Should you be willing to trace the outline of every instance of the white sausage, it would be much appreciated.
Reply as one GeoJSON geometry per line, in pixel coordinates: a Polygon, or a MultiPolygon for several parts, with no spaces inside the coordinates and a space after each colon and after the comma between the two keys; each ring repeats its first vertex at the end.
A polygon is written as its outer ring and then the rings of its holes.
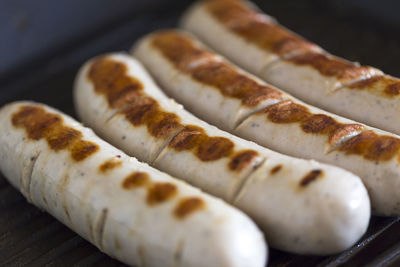
{"type": "MultiPolygon", "coordinates": [[[[317,160],[342,167],[360,176],[369,191],[372,204],[372,209],[375,214],[389,216],[400,215],[400,169],[398,163],[398,158],[400,154],[400,138],[396,136],[329,113],[304,103],[284,93],[280,102],[272,104],[259,111],[257,106],[253,106],[254,113],[250,112],[248,117],[241,122],[237,122],[237,127],[226,129],[231,132],[266,147],[292,156],[317,160]]],[[[137,43],[133,52],[155,76],[168,94],[172,95],[179,101],[202,118],[206,119],[212,116],[224,121],[224,115],[218,111],[230,110],[225,106],[234,101],[242,105],[246,105],[245,99],[252,95],[259,96],[259,90],[255,90],[248,95],[249,85],[254,84],[253,76],[246,74],[228,62],[221,59],[212,61],[213,54],[209,52],[193,37],[182,32],[170,30],[156,33],[147,36],[137,43]],[[194,95],[214,93],[220,95],[220,100],[213,106],[207,105],[200,101],[188,100],[192,91],[194,95]],[[195,68],[185,68],[184,66],[201,62],[200,54],[211,59],[195,68]],[[241,88],[242,92],[238,93],[236,98],[225,93],[230,88],[241,88]],[[180,46],[180,57],[171,58],[168,51],[173,51],[180,46]],[[225,72],[214,69],[217,63],[221,69],[232,69],[228,76],[225,72]],[[175,76],[170,76],[171,69],[175,70],[175,76]],[[235,78],[238,73],[242,74],[239,79],[235,78]],[[187,94],[179,94],[184,90],[187,94]],[[186,48],[182,49],[184,43],[186,48]]],[[[213,119],[212,123],[217,123],[218,119],[213,119]]],[[[233,110],[231,116],[235,116],[233,110]]]]}
{"type": "Polygon", "coordinates": [[[395,78],[385,75],[378,69],[352,62],[331,55],[316,45],[305,40],[282,26],[254,6],[250,2],[238,0],[224,0],[216,1],[211,0],[195,3],[183,16],[181,26],[195,34],[211,47],[245,69],[291,94],[308,103],[334,113],[400,135],[400,121],[398,117],[400,110],[400,80],[395,78]]]}
{"type": "Polygon", "coordinates": [[[183,14],[180,26],[192,32],[203,40],[207,44],[228,57],[233,61],[243,66],[245,69],[257,74],[268,65],[288,55],[296,55],[305,51],[323,51],[320,47],[308,42],[297,35],[281,26],[276,27],[277,23],[275,19],[263,13],[259,12],[255,15],[253,24],[257,26],[261,25],[265,25],[266,31],[257,36],[259,42],[267,44],[282,41],[276,38],[286,38],[292,41],[290,46],[283,44],[272,49],[263,49],[255,42],[250,42],[245,38],[237,34],[234,30],[230,30],[227,25],[239,31],[240,29],[247,30],[247,25],[250,29],[252,25],[245,23],[254,17],[250,16],[257,7],[253,6],[251,2],[246,1],[228,0],[206,0],[204,1],[198,1],[194,4],[183,14]],[[226,24],[221,22],[214,13],[226,20],[226,24]],[[238,25],[236,19],[246,17],[246,22],[238,21],[238,25]]]}
{"type": "Polygon", "coordinates": [[[128,264],[142,266],[266,266],[267,249],[262,234],[251,220],[241,212],[199,190],[130,157],[97,137],[90,129],[86,128],[71,118],[47,106],[31,102],[16,102],[0,108],[0,124],[2,128],[0,135],[0,169],[7,178],[31,203],[48,212],[106,253],[128,264]]]}
{"type": "Polygon", "coordinates": [[[254,218],[264,231],[268,241],[272,246],[291,252],[311,254],[327,254],[341,251],[354,244],[366,230],[370,214],[370,207],[368,195],[359,178],[348,172],[336,167],[289,157],[274,152],[220,130],[198,119],[171,100],[163,96],[139,62],[126,55],[116,53],[101,56],[88,61],[79,71],[75,84],[74,95],[77,112],[84,122],[103,133],[104,138],[113,142],[114,136],[126,136],[125,140],[143,140],[142,147],[136,147],[129,142],[120,141],[117,145],[132,155],[143,155],[149,145],[165,140],[155,151],[161,151],[153,159],[154,166],[186,181],[239,207],[254,218]],[[157,136],[153,129],[163,129],[167,128],[171,131],[160,131],[168,134],[157,136]],[[101,77],[115,77],[105,83],[101,77]],[[145,111],[143,102],[152,103],[145,111]],[[136,99],[124,97],[128,94],[136,95],[136,99]],[[112,119],[107,121],[108,114],[116,114],[112,119]],[[170,118],[160,123],[159,117],[170,118]],[[129,80],[138,86],[133,87],[127,81],[129,80]],[[114,95],[120,95],[117,101],[114,95]],[[147,127],[147,132],[140,130],[147,127]],[[117,109],[115,103],[120,103],[117,109]]]}

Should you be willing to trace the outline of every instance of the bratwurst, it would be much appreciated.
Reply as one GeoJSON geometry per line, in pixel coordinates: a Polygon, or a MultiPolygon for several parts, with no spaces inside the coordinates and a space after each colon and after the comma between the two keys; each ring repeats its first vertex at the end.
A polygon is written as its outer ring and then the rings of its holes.
{"type": "Polygon", "coordinates": [[[16,102],[0,108],[0,169],[9,181],[33,204],[49,213],[106,253],[128,264],[136,266],[255,266],[264,267],[266,263],[267,249],[262,234],[251,220],[244,214],[216,198],[210,196],[193,187],[132,158],[100,139],[89,129],[67,116],[47,106],[31,102],[16,102]]]}
{"type": "Polygon", "coordinates": [[[213,124],[241,137],[282,153],[297,157],[312,159],[342,167],[360,176],[369,191],[373,212],[378,215],[392,216],[400,214],[400,137],[329,113],[304,103],[245,72],[209,50],[192,36],[181,31],[165,30],[148,35],[137,42],[132,52],[150,71],[168,94],[184,105],[195,114],[213,124]]]}
{"type": "Polygon", "coordinates": [[[365,66],[331,55],[318,46],[306,40],[277,23],[275,19],[265,14],[248,1],[236,0],[208,0],[197,2],[184,14],[181,25],[185,29],[191,31],[212,48],[219,52],[240,66],[285,91],[312,105],[334,113],[400,135],[400,122],[398,118],[400,113],[400,80],[385,74],[376,68],[365,66]]]}
{"type": "Polygon", "coordinates": [[[368,195],[360,179],[351,173],[337,167],[289,157],[272,151],[218,129],[196,118],[163,94],[139,62],[128,55],[119,53],[114,53],[97,57],[89,61],[81,68],[76,79],[74,95],[77,112],[81,119],[113,144],[162,170],[182,179],[240,208],[253,218],[264,231],[269,244],[280,249],[297,253],[326,254],[338,252],[347,248],[356,242],[366,230],[370,214],[370,207],[368,195]]]}

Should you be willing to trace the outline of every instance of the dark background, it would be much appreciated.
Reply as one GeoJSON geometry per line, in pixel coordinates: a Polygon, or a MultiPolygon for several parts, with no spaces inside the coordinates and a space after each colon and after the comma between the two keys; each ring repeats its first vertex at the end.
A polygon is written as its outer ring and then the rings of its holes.
{"type": "MultiPolygon", "coordinates": [[[[74,115],[71,90],[74,77],[80,65],[87,59],[100,53],[119,50],[127,50],[137,38],[155,29],[176,26],[179,16],[192,1],[182,0],[149,0],[145,1],[123,0],[0,0],[0,106],[13,100],[22,99],[31,99],[51,105],[69,114],[74,115]]],[[[383,1],[371,0],[310,0],[269,0],[256,2],[267,13],[274,16],[284,25],[320,45],[333,54],[379,68],[393,76],[400,76],[400,1],[392,0],[383,1]]],[[[86,266],[91,265],[116,266],[121,264],[103,254],[50,216],[29,205],[20,194],[8,184],[0,173],[0,266],[72,266],[86,266]]],[[[340,265],[359,266],[367,263],[384,266],[399,264],[400,252],[400,227],[399,218],[374,218],[367,233],[358,244],[348,251],[329,257],[309,257],[293,255],[271,250],[271,266],[308,266],[317,264],[332,266],[340,265]]]]}
{"type": "MultiPolygon", "coordinates": [[[[48,59],[72,47],[78,46],[107,32],[127,21],[146,15],[156,20],[163,15],[179,14],[192,1],[184,0],[179,1],[175,0],[166,1],[156,0],[139,1],[135,0],[57,0],[0,0],[0,7],[0,73],[1,81],[8,76],[7,74],[22,70],[25,66],[41,60],[48,59]]],[[[313,26],[316,30],[330,32],[330,29],[321,24],[312,25],[313,18],[307,18],[306,14],[312,11],[314,16],[319,14],[323,16],[328,13],[336,15],[337,20],[345,20],[342,22],[356,23],[363,27],[371,27],[373,31],[383,32],[397,40],[400,30],[399,1],[395,0],[384,1],[370,0],[345,0],[307,1],[267,0],[269,1],[254,1],[265,8],[267,12],[274,15],[275,9],[279,9],[278,14],[284,10],[289,10],[290,14],[296,10],[298,18],[305,19],[309,26],[313,26]]],[[[346,43],[338,44],[330,41],[335,37],[324,36],[324,40],[318,40],[324,46],[340,52],[340,46],[350,43],[358,43],[361,47],[365,39],[354,39],[349,35],[346,43]],[[339,47],[329,45],[330,43],[339,47]]],[[[298,28],[296,24],[304,22],[292,20],[288,17],[277,17],[285,24],[294,24],[294,29],[298,28]]],[[[299,32],[307,37],[307,29],[299,28],[299,32]]],[[[166,23],[164,26],[171,26],[175,23],[166,23]]],[[[149,25],[143,25],[146,31],[149,25]]],[[[162,24],[153,27],[164,27],[162,24]]]]}
{"type": "MultiPolygon", "coordinates": [[[[56,0],[0,0],[0,91],[4,91],[7,86],[19,79],[40,75],[38,68],[44,68],[48,71],[55,71],[53,67],[63,61],[63,65],[76,66],[86,58],[105,51],[127,49],[137,37],[154,29],[175,26],[178,17],[192,1],[184,0],[144,0],[56,0]],[[72,60],[63,58],[71,52],[75,53],[72,60]]],[[[254,1],[268,13],[278,18],[280,22],[309,39],[316,42],[329,51],[339,56],[377,67],[396,76],[400,76],[400,69],[397,62],[400,57],[400,17],[398,13],[400,2],[396,0],[328,0],[324,1],[314,0],[274,0],[262,1],[254,1]]],[[[0,92],[0,100],[7,93],[0,92]]]]}

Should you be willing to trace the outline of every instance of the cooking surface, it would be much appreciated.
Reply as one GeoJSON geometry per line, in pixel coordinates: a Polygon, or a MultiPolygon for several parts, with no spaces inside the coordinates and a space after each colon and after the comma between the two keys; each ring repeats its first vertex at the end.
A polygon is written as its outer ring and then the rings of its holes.
{"type": "MultiPolygon", "coordinates": [[[[74,115],[72,100],[72,83],[79,66],[87,59],[100,53],[119,50],[127,50],[138,37],[155,29],[175,26],[180,15],[191,1],[162,1],[150,0],[142,3],[128,4],[122,7],[123,1],[114,2],[114,7],[108,12],[104,12],[106,5],[99,7],[103,12],[90,11],[90,5],[83,6],[83,11],[73,13],[78,1],[71,1],[63,7],[63,12],[72,16],[75,22],[66,27],[60,27],[57,38],[50,38],[51,33],[43,30],[40,23],[30,23],[29,10],[24,5],[16,6],[0,12],[10,12],[2,20],[17,14],[23,21],[17,20],[14,33],[11,27],[5,32],[9,46],[15,45],[13,38],[17,35],[31,34],[31,37],[17,37],[27,42],[35,40],[24,56],[13,56],[12,53],[18,53],[18,47],[11,48],[3,44],[0,51],[3,58],[7,58],[0,67],[0,106],[13,100],[30,99],[51,105],[69,114],[74,115]],[[42,38],[48,41],[44,44],[36,41],[42,38]]],[[[368,10],[363,13],[353,13],[357,8],[356,1],[352,1],[353,5],[343,6],[331,4],[330,8],[319,6],[317,1],[269,1],[263,4],[256,0],[265,11],[274,16],[284,25],[320,45],[327,50],[336,55],[377,67],[394,76],[400,76],[400,39],[395,34],[396,27],[388,28],[385,21],[378,17],[368,16],[368,10]]],[[[86,266],[90,265],[103,266],[118,266],[122,264],[110,258],[46,213],[29,204],[0,174],[0,265],[15,266],[29,265],[40,266],[86,266]]],[[[373,217],[368,232],[356,246],[340,254],[328,257],[299,256],[271,250],[270,266],[306,266],[319,264],[324,266],[376,264],[391,265],[400,264],[400,218],[381,218],[373,217]]],[[[42,24],[55,16],[48,16],[49,9],[36,10],[31,21],[35,22],[34,16],[42,15],[42,24]]],[[[110,1],[99,1],[110,5],[110,1]]],[[[4,37],[4,28],[0,28],[1,32],[4,37]]]]}

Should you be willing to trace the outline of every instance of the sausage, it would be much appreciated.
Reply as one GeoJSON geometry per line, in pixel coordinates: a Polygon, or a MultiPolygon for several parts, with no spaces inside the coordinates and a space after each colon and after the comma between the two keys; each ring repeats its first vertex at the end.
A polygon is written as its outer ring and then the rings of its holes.
{"type": "MultiPolygon", "coordinates": [[[[185,103],[192,108],[194,113],[202,113],[196,103],[202,102],[204,109],[214,109],[217,105],[223,109],[216,114],[203,113],[203,119],[225,130],[230,130],[256,110],[260,110],[265,107],[288,98],[285,93],[280,92],[253,76],[251,80],[245,78],[248,76],[244,72],[225,64],[223,58],[206,50],[199,42],[197,47],[190,44],[192,43],[178,34],[169,34],[166,32],[163,37],[154,39],[155,46],[167,48],[168,50],[168,57],[174,60],[177,64],[177,68],[172,68],[168,65],[164,64],[151,69],[152,74],[163,84],[167,83],[170,79],[170,77],[174,77],[174,82],[181,84],[178,91],[166,92],[176,99],[185,99],[185,103]],[[185,90],[185,84],[194,81],[178,75],[182,70],[190,72],[196,77],[195,81],[199,89],[204,82],[209,81],[219,85],[220,91],[210,90],[206,91],[202,90],[185,90]],[[213,77],[205,77],[205,70],[201,67],[205,65],[212,67],[214,72],[213,77]],[[225,105],[220,105],[225,101],[229,102],[225,105]],[[173,49],[169,49],[168,46],[173,46],[173,49]]],[[[146,57],[146,61],[152,66],[156,66],[160,57],[154,49],[151,51],[144,51],[145,47],[141,46],[146,57]]],[[[137,54],[139,60],[141,55],[137,54]]]]}
{"type": "Polygon", "coordinates": [[[132,158],[97,137],[90,129],[86,128],[71,118],[47,106],[31,102],[15,102],[2,107],[0,111],[0,123],[2,127],[0,134],[0,169],[7,178],[31,203],[48,212],[106,253],[128,264],[142,266],[266,266],[267,249],[262,233],[246,215],[216,198],[210,196],[193,187],[132,158]]]}
{"type": "Polygon", "coordinates": [[[226,55],[234,62],[242,64],[244,68],[253,72],[257,73],[268,65],[278,60],[284,56],[295,55],[305,51],[323,51],[320,47],[305,40],[279,25],[279,28],[275,19],[263,13],[255,11],[256,7],[250,2],[231,0],[207,0],[196,2],[186,11],[182,17],[180,25],[200,37],[207,44],[213,47],[219,52],[226,55]]]}
{"type": "Polygon", "coordinates": [[[290,31],[247,1],[235,0],[206,0],[194,4],[184,15],[181,22],[181,26],[195,34],[211,47],[239,65],[270,83],[278,87],[310,104],[334,113],[400,135],[400,123],[398,116],[400,109],[398,103],[400,99],[400,80],[385,74],[378,69],[345,60],[341,58],[331,55],[316,45],[304,39],[290,31]]]}
{"type": "MultiPolygon", "coordinates": [[[[306,104],[256,79],[251,75],[247,75],[241,70],[221,58],[215,59],[194,37],[178,31],[168,30],[155,33],[143,38],[133,49],[133,53],[141,60],[157,79],[167,93],[174,97],[204,119],[215,117],[211,122],[219,126],[218,121],[225,119],[225,114],[221,114],[218,110],[229,110],[228,105],[233,102],[237,105],[253,107],[248,116],[231,124],[235,127],[225,129],[237,135],[279,152],[298,157],[318,160],[345,168],[360,176],[368,189],[371,198],[373,213],[380,215],[391,216],[400,215],[400,194],[398,189],[400,185],[400,169],[398,165],[400,137],[384,132],[326,112],[306,104]],[[267,106],[260,110],[256,105],[250,106],[245,99],[255,99],[263,93],[263,85],[282,94],[281,101],[267,106]],[[197,95],[219,94],[219,98],[213,107],[204,105],[208,100],[197,95]],[[207,61],[202,60],[199,51],[207,51],[207,61]],[[174,51],[179,48],[179,57],[171,56],[170,51],[174,51]],[[226,90],[232,92],[235,87],[237,94],[225,94],[226,90]],[[196,97],[196,101],[190,98],[191,91],[196,97]],[[256,83],[260,84],[256,88],[252,85],[256,83]],[[181,95],[182,90],[187,93],[181,95]],[[172,68],[175,72],[172,77],[172,68]],[[189,67],[195,64],[195,68],[189,67]]],[[[230,108],[231,116],[235,117],[235,110],[230,108]]]]}
{"type": "MultiPolygon", "coordinates": [[[[142,160],[146,160],[144,156],[151,145],[156,144],[154,157],[147,161],[159,169],[184,180],[238,207],[251,216],[264,231],[269,244],[274,247],[288,251],[306,254],[327,254],[339,252],[354,244],[366,230],[370,214],[370,204],[366,190],[359,178],[351,173],[339,168],[315,162],[288,157],[261,147],[252,142],[241,139],[199,120],[163,94],[138,61],[126,54],[112,53],[94,58],[85,63],[78,73],[74,88],[74,96],[77,113],[81,119],[109,140],[132,155],[136,155],[142,160]],[[143,144],[139,146],[127,140],[142,140],[143,144]]],[[[170,75],[174,68],[164,68],[170,75]]]]}

